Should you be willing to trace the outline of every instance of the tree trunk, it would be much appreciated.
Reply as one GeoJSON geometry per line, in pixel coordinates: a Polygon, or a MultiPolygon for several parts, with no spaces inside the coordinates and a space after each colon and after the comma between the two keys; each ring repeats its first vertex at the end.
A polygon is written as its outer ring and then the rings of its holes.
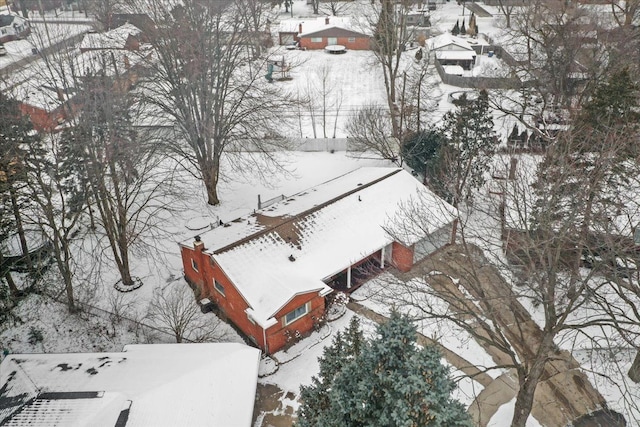
{"type": "Polygon", "coordinates": [[[511,427],[526,427],[527,420],[531,412],[534,400],[534,395],[538,384],[544,372],[546,359],[539,356],[534,361],[532,367],[527,372],[524,368],[518,369],[519,384],[520,386],[516,398],[513,417],[511,427]]]}
{"type": "Polygon", "coordinates": [[[134,282],[132,278],[130,270],[130,266],[128,256],[128,247],[125,235],[119,236],[118,248],[120,256],[115,259],[121,261],[117,263],[121,277],[122,282],[124,286],[133,286],[134,282]]]}
{"type": "Polygon", "coordinates": [[[207,201],[209,205],[218,205],[220,202],[217,191],[218,177],[218,166],[210,164],[208,161],[202,171],[203,175],[203,180],[207,193],[207,201]]]}
{"type": "Polygon", "coordinates": [[[55,235],[53,240],[54,253],[54,257],[60,273],[62,275],[66,293],[68,309],[70,313],[74,313],[78,310],[75,304],[75,299],[73,290],[72,273],[69,267],[70,255],[67,241],[62,240],[67,239],[67,235],[63,237],[58,235],[56,230],[54,230],[55,235]]]}
{"type": "MultiPolygon", "coordinates": [[[[9,268],[8,267],[10,266],[7,266],[6,271],[2,272],[2,276],[0,277],[4,277],[8,285],[10,292],[12,296],[17,296],[20,292],[13,279],[10,272],[9,268]]],[[[2,267],[4,263],[4,258],[1,252],[0,253],[0,267],[2,267]]]]}
{"type": "Polygon", "coordinates": [[[16,226],[20,243],[22,253],[22,257],[26,262],[28,270],[31,272],[33,271],[33,267],[26,238],[21,216],[20,209],[18,205],[17,199],[17,195],[15,189],[10,184],[9,189],[11,202],[14,215],[16,222],[16,226]]]}
{"type": "Polygon", "coordinates": [[[451,234],[450,242],[451,244],[455,244],[456,243],[457,233],[458,223],[459,221],[457,217],[453,220],[451,234]]]}
{"type": "Polygon", "coordinates": [[[640,383],[640,351],[638,351],[636,355],[635,359],[628,373],[629,378],[636,383],[640,383]]]}

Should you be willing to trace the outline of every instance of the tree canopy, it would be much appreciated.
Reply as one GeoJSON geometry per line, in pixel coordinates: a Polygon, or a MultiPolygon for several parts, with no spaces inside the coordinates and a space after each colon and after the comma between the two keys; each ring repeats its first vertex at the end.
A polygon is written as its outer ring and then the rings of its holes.
{"type": "Polygon", "coordinates": [[[389,321],[377,327],[377,338],[364,341],[357,318],[353,319],[346,333],[337,333],[332,345],[326,348],[320,362],[320,377],[314,377],[311,385],[302,387],[298,426],[417,426],[425,427],[432,426],[472,426],[471,422],[462,405],[450,396],[456,385],[450,378],[448,368],[441,364],[439,351],[431,347],[419,348],[416,343],[416,330],[409,318],[393,312],[389,321]]]}

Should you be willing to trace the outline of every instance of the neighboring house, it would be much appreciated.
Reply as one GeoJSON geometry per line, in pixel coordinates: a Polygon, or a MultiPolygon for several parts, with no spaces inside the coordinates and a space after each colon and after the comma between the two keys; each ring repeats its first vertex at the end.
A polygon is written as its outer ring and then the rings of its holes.
{"type": "Polygon", "coordinates": [[[446,34],[444,34],[433,39],[430,44],[431,51],[435,53],[435,57],[441,66],[459,66],[466,70],[470,70],[474,65],[476,61],[476,53],[471,44],[464,39],[446,34]]]}
{"type": "Polygon", "coordinates": [[[410,12],[405,15],[405,22],[407,26],[417,26],[421,27],[426,26],[430,26],[430,19],[428,13],[421,11],[416,12],[410,12]]]}
{"type": "Polygon", "coordinates": [[[30,117],[34,127],[38,132],[59,130],[82,109],[79,90],[90,78],[108,76],[114,90],[126,91],[138,81],[139,76],[143,71],[142,66],[151,53],[149,45],[141,45],[137,38],[141,31],[129,23],[105,33],[87,33],[83,39],[80,48],[69,61],[65,61],[63,73],[59,70],[53,76],[42,59],[31,66],[34,71],[31,78],[21,81],[11,88],[11,95],[20,102],[20,111],[30,117]],[[35,71],[39,67],[41,71],[35,71]]]}
{"type": "Polygon", "coordinates": [[[77,113],[79,106],[75,101],[77,91],[72,88],[64,88],[57,86],[50,85],[45,81],[39,82],[37,78],[26,82],[12,90],[15,98],[20,101],[19,108],[22,114],[29,116],[33,125],[34,129],[40,132],[45,131],[53,131],[63,124],[77,113]]]}
{"type": "Polygon", "coordinates": [[[298,42],[302,49],[323,49],[327,46],[332,45],[341,45],[350,50],[369,50],[371,47],[371,37],[368,35],[353,29],[349,18],[344,18],[331,16],[322,18],[301,20],[286,20],[281,22],[279,30],[279,41],[281,45],[290,45],[298,42]]]}
{"type": "Polygon", "coordinates": [[[260,358],[260,351],[242,344],[233,343],[181,344],[126,345],[122,352],[107,353],[33,354],[7,355],[0,366],[0,424],[4,427],[32,425],[53,427],[74,426],[144,427],[149,426],[196,426],[215,425],[237,427],[251,427],[260,358]]]}
{"type": "Polygon", "coordinates": [[[137,51],[140,47],[140,40],[142,31],[131,23],[126,23],[121,26],[102,33],[87,33],[84,37],[80,45],[80,51],[83,53],[90,50],[113,50],[117,49],[122,50],[137,51]]]}
{"type": "Polygon", "coordinates": [[[132,13],[117,13],[111,15],[111,28],[117,28],[129,23],[142,30],[143,34],[141,41],[145,42],[148,40],[144,40],[144,34],[152,32],[155,27],[154,21],[146,14],[142,13],[138,14],[132,13]]]}
{"type": "Polygon", "coordinates": [[[377,271],[391,264],[402,271],[409,271],[414,263],[448,242],[455,209],[439,198],[404,170],[391,168],[362,168],[302,192],[197,236],[195,240],[181,243],[181,252],[186,281],[198,288],[200,296],[215,302],[221,312],[265,352],[273,353],[281,349],[294,337],[306,334],[317,326],[325,311],[325,297],[335,290],[351,291],[372,271],[377,271]],[[402,237],[392,237],[386,230],[401,207],[422,200],[428,236],[399,233],[402,237]]]}
{"type": "Polygon", "coordinates": [[[31,31],[28,20],[14,14],[0,14],[0,43],[3,43],[26,37],[31,31]]]}

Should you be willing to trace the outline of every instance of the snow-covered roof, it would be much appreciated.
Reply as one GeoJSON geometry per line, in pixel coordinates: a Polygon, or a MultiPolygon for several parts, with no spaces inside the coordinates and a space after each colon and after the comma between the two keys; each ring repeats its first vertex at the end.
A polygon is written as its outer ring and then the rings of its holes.
{"type": "Polygon", "coordinates": [[[436,59],[443,60],[473,60],[476,56],[475,51],[461,50],[441,50],[436,52],[436,59]]]}
{"type": "Polygon", "coordinates": [[[89,50],[73,58],[75,76],[86,76],[95,75],[100,72],[104,72],[108,76],[122,75],[128,71],[130,67],[133,67],[141,62],[144,57],[136,52],[131,52],[119,49],[102,49],[98,50],[89,50]]]}
{"type": "Polygon", "coordinates": [[[27,20],[20,16],[16,14],[10,13],[6,13],[8,14],[0,14],[0,27],[6,27],[10,26],[14,24],[14,22],[18,25],[20,25],[27,21],[27,20]]]}
{"type": "Polygon", "coordinates": [[[325,17],[298,19],[289,19],[281,21],[279,27],[279,33],[296,33],[303,34],[315,32],[329,28],[336,27],[346,29],[352,29],[350,19],[347,17],[326,16],[325,17]],[[302,31],[300,31],[300,26],[302,26],[302,31]]]}
{"type": "Polygon", "coordinates": [[[443,69],[446,74],[462,76],[464,74],[464,70],[462,66],[456,65],[446,65],[442,67],[444,68],[443,69]]]}
{"type": "Polygon", "coordinates": [[[0,382],[1,388],[0,423],[4,426],[107,426],[124,425],[128,427],[193,425],[251,426],[260,357],[260,351],[242,344],[232,343],[202,344],[177,344],[127,345],[121,353],[25,354],[7,356],[0,366],[0,382]],[[126,416],[123,424],[115,424],[126,416]]]}
{"type": "Polygon", "coordinates": [[[445,203],[403,169],[378,167],[359,169],[287,198],[283,201],[205,233],[201,237],[209,253],[242,294],[251,308],[250,313],[254,320],[265,327],[274,322],[273,316],[295,295],[317,291],[322,293],[331,291],[322,281],[346,269],[350,265],[376,252],[394,240],[383,228],[394,216],[402,204],[419,197],[428,200],[433,207],[431,224],[434,231],[453,220],[453,209],[441,209],[445,203]]]}
{"type": "Polygon", "coordinates": [[[132,24],[128,23],[103,33],[87,33],[84,37],[79,49],[124,49],[129,36],[136,36],[140,34],[141,30],[132,24]]]}
{"type": "Polygon", "coordinates": [[[473,50],[469,41],[466,39],[454,36],[448,33],[444,33],[431,39],[429,45],[430,45],[430,49],[435,51],[440,50],[446,47],[457,50],[473,50]]]}

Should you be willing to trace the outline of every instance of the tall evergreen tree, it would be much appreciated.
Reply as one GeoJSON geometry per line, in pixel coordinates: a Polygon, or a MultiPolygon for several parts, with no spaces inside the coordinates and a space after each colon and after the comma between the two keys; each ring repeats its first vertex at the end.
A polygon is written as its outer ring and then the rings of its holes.
{"type": "MultiPolygon", "coordinates": [[[[476,99],[468,100],[464,94],[457,103],[457,110],[449,112],[445,115],[441,131],[445,136],[445,141],[442,145],[434,162],[434,167],[429,170],[431,182],[435,190],[448,200],[454,207],[458,208],[463,200],[471,200],[474,191],[480,188],[484,183],[484,177],[497,146],[498,139],[493,129],[494,125],[489,105],[488,95],[486,91],[481,90],[476,99]]],[[[452,230],[451,242],[455,242],[457,227],[457,220],[452,230]]]]}
{"type": "Polygon", "coordinates": [[[307,427],[324,425],[328,412],[331,408],[329,396],[333,380],[346,364],[353,360],[360,354],[365,343],[358,317],[354,316],[351,320],[349,326],[344,332],[336,332],[331,346],[325,347],[323,354],[319,359],[320,370],[318,377],[313,376],[311,386],[301,386],[301,397],[302,403],[298,412],[299,416],[298,427],[307,427]]]}
{"type": "Polygon", "coordinates": [[[29,202],[23,191],[26,185],[27,173],[27,165],[26,161],[30,147],[37,144],[38,138],[33,132],[33,128],[29,119],[21,114],[16,100],[9,98],[0,93],[0,190],[5,208],[5,213],[12,216],[10,223],[13,227],[13,233],[18,235],[23,257],[28,268],[32,271],[28,245],[23,222],[22,211],[29,202]]]}
{"type": "Polygon", "coordinates": [[[452,35],[457,36],[460,32],[460,28],[459,23],[457,20],[456,23],[453,28],[452,31],[452,35]]]}
{"type": "Polygon", "coordinates": [[[432,167],[432,163],[444,141],[444,135],[436,129],[419,131],[409,137],[402,146],[403,156],[406,162],[414,171],[425,174],[425,181],[428,173],[427,170],[432,167]]]}
{"type": "MultiPolygon", "coordinates": [[[[299,426],[369,426],[413,426],[417,427],[442,426],[472,426],[471,422],[462,405],[449,396],[456,386],[449,377],[448,369],[440,363],[440,354],[432,347],[420,349],[416,344],[416,330],[407,317],[393,312],[390,321],[378,327],[378,338],[365,342],[361,350],[351,358],[343,356],[341,365],[326,373],[326,359],[321,360],[321,383],[324,400],[322,408],[313,414],[309,413],[306,399],[317,396],[315,385],[303,389],[303,404],[299,412],[299,426]]],[[[339,346],[331,346],[329,353],[339,353],[339,346]]]]}

